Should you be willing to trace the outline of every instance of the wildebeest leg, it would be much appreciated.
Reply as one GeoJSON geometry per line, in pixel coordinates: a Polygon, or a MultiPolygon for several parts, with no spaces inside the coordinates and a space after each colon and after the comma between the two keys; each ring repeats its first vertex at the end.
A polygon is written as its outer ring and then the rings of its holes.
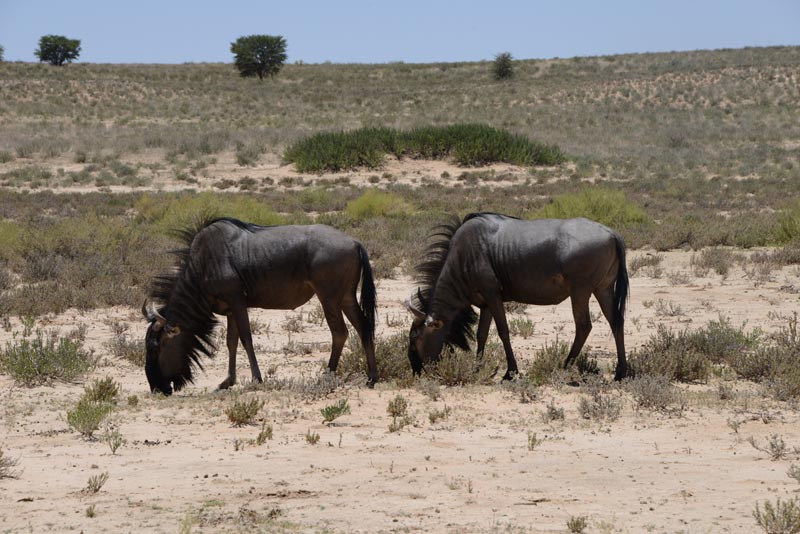
{"type": "Polygon", "coordinates": [[[590,293],[572,293],[571,298],[572,310],[576,329],[573,343],[569,353],[564,363],[564,369],[568,368],[574,361],[580,352],[592,328],[589,306],[590,293]]]}
{"type": "MultiPolygon", "coordinates": [[[[489,295],[483,294],[488,311],[494,319],[496,328],[503,345],[507,361],[507,370],[503,378],[505,380],[511,380],[518,372],[518,367],[513,352],[510,341],[508,325],[502,300],[498,295],[489,295]]],[[[481,309],[481,320],[482,322],[484,313],[481,309]]]]}
{"type": "Polygon", "coordinates": [[[356,330],[362,343],[366,355],[368,372],[368,384],[373,385],[377,382],[378,376],[375,357],[374,340],[364,340],[364,324],[366,320],[354,297],[347,298],[343,304],[343,310],[347,318],[356,330]]]}
{"type": "Polygon", "coordinates": [[[226,389],[234,385],[236,381],[236,356],[239,340],[238,331],[235,320],[233,319],[232,315],[227,315],[227,325],[226,342],[229,355],[228,374],[224,381],[218,385],[218,390],[226,389]]]}
{"type": "Polygon", "coordinates": [[[619,381],[627,376],[627,365],[625,353],[624,332],[624,328],[619,325],[614,325],[614,296],[612,287],[596,291],[595,296],[607,321],[611,326],[615,341],[618,359],[615,374],[615,380],[619,381]]]}
{"type": "Polygon", "coordinates": [[[331,353],[328,365],[330,371],[336,371],[343,348],[348,336],[347,328],[343,318],[341,304],[337,301],[333,303],[330,299],[320,298],[326,320],[332,335],[332,344],[331,353]]]}
{"type": "Polygon", "coordinates": [[[262,378],[258,364],[255,356],[250,327],[249,318],[246,307],[242,306],[233,307],[232,314],[239,334],[239,338],[247,353],[253,381],[258,382],[262,382],[262,378]]]}
{"type": "Polygon", "coordinates": [[[485,306],[480,308],[479,322],[478,324],[476,337],[477,345],[476,353],[478,358],[482,359],[488,335],[492,317],[487,307],[485,306]]]}

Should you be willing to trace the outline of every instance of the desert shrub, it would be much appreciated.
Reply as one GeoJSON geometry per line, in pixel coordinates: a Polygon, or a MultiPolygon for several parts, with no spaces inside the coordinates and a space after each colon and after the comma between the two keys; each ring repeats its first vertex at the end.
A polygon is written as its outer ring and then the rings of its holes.
{"type": "Polygon", "coordinates": [[[237,164],[241,166],[255,166],[259,158],[264,153],[264,146],[259,144],[251,144],[237,143],[235,153],[237,164]]]}
{"type": "Polygon", "coordinates": [[[143,195],[135,205],[135,209],[140,219],[155,226],[158,231],[164,234],[172,234],[175,230],[194,226],[200,219],[218,217],[233,217],[248,222],[261,225],[269,225],[284,224],[286,220],[257,198],[249,195],[235,195],[210,192],[204,192],[197,194],[157,195],[143,195]]]}
{"type": "Polygon", "coordinates": [[[252,397],[247,399],[235,398],[233,401],[224,411],[230,421],[236,426],[240,426],[252,424],[261,408],[264,406],[264,401],[252,397]]]}
{"type": "Polygon", "coordinates": [[[631,276],[634,276],[641,271],[646,270],[648,275],[655,277],[654,275],[658,274],[663,259],[663,255],[659,254],[646,254],[633,257],[628,260],[628,271],[631,276]]]}
{"type": "Polygon", "coordinates": [[[492,74],[496,80],[503,80],[512,78],[514,73],[513,68],[513,58],[511,53],[507,52],[496,54],[492,67],[492,74]]]}
{"type": "Polygon", "coordinates": [[[598,421],[606,420],[613,421],[617,419],[621,413],[622,405],[621,401],[610,394],[604,392],[599,388],[592,388],[590,392],[589,396],[581,396],[578,408],[579,413],[582,418],[598,421]]]}
{"type": "Polygon", "coordinates": [[[800,507],[796,498],[783,501],[779,497],[774,505],[769,501],[764,501],[762,509],[757,502],[753,513],[753,517],[760,528],[767,534],[795,534],[800,533],[800,507]]]}
{"type": "Polygon", "coordinates": [[[637,406],[641,408],[656,410],[665,410],[672,404],[678,401],[680,396],[677,390],[666,376],[650,375],[641,376],[625,381],[625,390],[631,394],[637,406]]]}
{"type": "MultiPolygon", "coordinates": [[[[412,372],[408,358],[408,333],[399,332],[386,338],[376,337],[375,342],[375,354],[378,371],[378,377],[379,381],[397,380],[399,384],[410,384],[412,380],[412,372]]],[[[346,376],[354,374],[363,374],[366,370],[366,358],[359,337],[352,329],[348,338],[347,350],[343,351],[337,370],[338,376],[346,376]]]]}
{"type": "Polygon", "coordinates": [[[69,426],[87,438],[92,437],[94,433],[98,430],[106,417],[113,409],[113,405],[103,402],[95,402],[83,396],[73,410],[67,411],[67,421],[69,426]]]}
{"type": "Polygon", "coordinates": [[[5,455],[2,449],[0,449],[0,480],[7,478],[16,478],[19,476],[17,471],[13,468],[18,464],[18,460],[5,455]]]}
{"type": "Polygon", "coordinates": [[[487,343],[481,360],[476,360],[475,352],[456,349],[450,350],[444,349],[439,360],[428,364],[425,369],[428,375],[443,385],[452,386],[458,386],[470,384],[487,384],[491,382],[503,360],[502,350],[497,343],[487,343]]]}
{"type": "Polygon", "coordinates": [[[796,201],[779,212],[778,219],[777,240],[782,243],[786,243],[800,239],[800,201],[796,201]]]}
{"type": "Polygon", "coordinates": [[[710,369],[710,363],[706,357],[691,344],[685,331],[676,333],[659,324],[656,334],[646,341],[642,347],[633,351],[629,354],[629,375],[633,377],[651,376],[660,377],[665,377],[671,380],[688,381],[703,381],[707,379],[710,369]]]}
{"type": "Polygon", "coordinates": [[[145,362],[146,354],[144,339],[132,339],[127,335],[128,325],[124,323],[115,323],[110,326],[114,335],[106,344],[111,354],[117,359],[125,360],[140,368],[144,366],[145,362]]]}
{"type": "MultiPolygon", "coordinates": [[[[540,385],[552,383],[554,374],[560,373],[569,353],[570,345],[563,341],[557,340],[552,343],[545,342],[543,347],[536,350],[532,364],[528,371],[528,376],[535,384],[540,385]]],[[[576,358],[571,369],[567,369],[567,373],[577,371],[578,375],[598,374],[599,370],[596,359],[590,356],[588,351],[582,350],[576,358]]]]}
{"type": "Polygon", "coordinates": [[[346,214],[356,220],[378,217],[390,217],[407,214],[411,211],[410,205],[402,198],[392,193],[380,191],[376,189],[368,189],[358,198],[349,202],[345,210],[346,214]]]}
{"type": "Polygon", "coordinates": [[[748,332],[741,328],[735,328],[726,318],[722,317],[718,320],[709,322],[705,327],[694,331],[686,330],[674,332],[661,325],[657,328],[657,332],[639,349],[633,351],[630,355],[631,371],[633,376],[663,376],[680,381],[703,381],[707,379],[711,364],[726,364],[735,370],[740,376],[753,379],[766,376],[769,365],[769,357],[759,346],[762,334],[758,329],[748,332]]]}
{"type": "Polygon", "coordinates": [[[712,247],[703,250],[698,254],[692,256],[691,263],[697,273],[703,273],[712,270],[717,274],[725,276],[729,273],[730,269],[736,261],[737,256],[731,249],[716,247],[712,247]]]}
{"type": "Polygon", "coordinates": [[[90,402],[101,403],[116,404],[120,391],[120,385],[110,377],[106,377],[102,379],[96,379],[89,385],[85,386],[84,399],[90,402]]]}
{"type": "Polygon", "coordinates": [[[650,219],[642,208],[630,201],[622,191],[593,186],[585,188],[577,193],[559,195],[553,198],[552,202],[540,210],[532,214],[532,218],[562,218],[585,217],[615,229],[640,226],[651,224],[650,219]]]}
{"type": "Polygon", "coordinates": [[[34,333],[25,333],[13,342],[8,342],[5,348],[0,351],[0,371],[9,375],[19,384],[30,387],[44,384],[56,380],[71,382],[84,376],[95,367],[96,359],[92,352],[84,350],[81,340],[58,336],[55,332],[46,333],[38,330],[34,333]]]}
{"type": "Polygon", "coordinates": [[[326,406],[320,410],[323,417],[323,423],[330,423],[339,417],[350,413],[350,407],[347,399],[342,399],[334,404],[326,406]]]}

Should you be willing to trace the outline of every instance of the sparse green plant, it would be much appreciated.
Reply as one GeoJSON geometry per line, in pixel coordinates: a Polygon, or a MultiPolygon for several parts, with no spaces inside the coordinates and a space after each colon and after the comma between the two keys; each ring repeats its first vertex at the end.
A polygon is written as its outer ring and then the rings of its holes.
{"type": "Polygon", "coordinates": [[[255,444],[260,446],[264,444],[268,440],[273,440],[273,429],[272,425],[267,425],[266,422],[262,422],[261,430],[255,439],[255,444]]]}
{"type": "Polygon", "coordinates": [[[546,423],[565,419],[565,412],[563,408],[555,406],[554,401],[551,399],[546,408],[542,413],[542,420],[546,423]]]}
{"type": "Polygon", "coordinates": [[[17,383],[30,387],[47,383],[54,380],[70,382],[83,376],[95,367],[96,359],[92,353],[83,349],[81,341],[61,336],[53,332],[47,333],[38,330],[35,332],[25,333],[14,342],[7,343],[5,349],[0,350],[0,371],[9,374],[17,383]]]}
{"type": "Polygon", "coordinates": [[[445,405],[443,409],[439,410],[440,409],[435,409],[431,411],[428,415],[430,423],[434,424],[441,420],[446,419],[449,415],[451,411],[449,407],[445,405]]]}
{"type": "Polygon", "coordinates": [[[753,516],[760,528],[767,534],[795,534],[800,533],[800,507],[796,498],[783,501],[778,497],[774,505],[769,501],[764,501],[762,510],[757,502],[753,512],[753,516]]]}
{"type": "Polygon", "coordinates": [[[90,476],[88,480],[87,485],[83,492],[89,494],[97,494],[107,481],[109,477],[109,473],[104,471],[102,474],[90,476]]]}
{"type": "Polygon", "coordinates": [[[420,377],[414,382],[415,389],[426,396],[432,401],[438,401],[441,397],[442,393],[442,389],[439,382],[428,377],[420,377]]]}
{"type": "Polygon", "coordinates": [[[668,377],[661,375],[643,375],[625,381],[625,388],[632,396],[637,406],[641,408],[656,410],[665,410],[673,404],[680,401],[680,395],[676,389],[671,383],[668,377]]]}
{"type": "Polygon", "coordinates": [[[102,437],[102,441],[107,443],[113,455],[115,455],[117,450],[127,442],[122,436],[118,428],[108,425],[105,430],[102,437]]]}
{"type": "Polygon", "coordinates": [[[127,332],[129,327],[128,324],[120,322],[112,322],[111,329],[114,336],[106,344],[114,358],[125,360],[140,368],[144,366],[145,362],[145,350],[144,341],[140,339],[136,340],[129,338],[127,332]]]}
{"type": "Polygon", "coordinates": [[[535,323],[526,317],[514,317],[508,321],[509,333],[513,336],[520,336],[524,339],[527,339],[533,335],[535,331],[535,323]]]}
{"type": "Polygon", "coordinates": [[[110,377],[106,377],[101,379],[95,379],[91,384],[86,386],[84,391],[83,398],[89,402],[116,404],[120,391],[120,387],[118,383],[110,377]]]}
{"type": "Polygon", "coordinates": [[[528,431],[527,434],[527,447],[528,451],[532,451],[536,449],[544,440],[544,438],[538,438],[537,434],[536,432],[528,431]]]}
{"type": "Polygon", "coordinates": [[[320,440],[320,436],[318,433],[314,432],[309,429],[306,434],[305,437],[306,442],[312,445],[316,445],[319,441],[320,440]]]}
{"type": "Polygon", "coordinates": [[[392,422],[389,426],[389,432],[398,432],[403,428],[413,423],[413,418],[408,413],[409,402],[403,396],[397,395],[391,400],[387,406],[387,412],[392,418],[392,422]]]}
{"type": "Polygon", "coordinates": [[[96,505],[94,504],[90,504],[87,508],[85,512],[86,517],[91,518],[97,517],[96,516],[96,505]]]}
{"type": "Polygon", "coordinates": [[[800,467],[796,464],[792,464],[789,468],[786,475],[793,479],[797,482],[800,483],[800,467]]]}
{"type": "Polygon", "coordinates": [[[139,397],[136,395],[129,395],[127,399],[127,405],[130,407],[134,407],[138,406],[139,401],[139,397]]]}
{"type": "Polygon", "coordinates": [[[582,418],[600,421],[604,420],[613,421],[619,417],[622,407],[620,400],[609,394],[603,392],[599,387],[591,388],[590,396],[582,396],[579,402],[579,413],[582,418]]]}
{"type": "Polygon", "coordinates": [[[529,376],[519,375],[510,380],[502,383],[503,388],[519,396],[520,403],[526,404],[535,401],[537,397],[537,385],[529,376]]]}
{"type": "Polygon", "coordinates": [[[82,398],[78,403],[74,409],[67,412],[67,422],[69,426],[87,438],[91,438],[95,432],[99,429],[106,416],[113,410],[113,405],[106,403],[98,403],[82,398]]]}
{"type": "Polygon", "coordinates": [[[236,426],[240,426],[252,424],[265,402],[255,397],[250,397],[245,399],[239,398],[234,398],[233,402],[225,409],[225,413],[230,421],[236,426]]]}
{"type": "Polygon", "coordinates": [[[776,461],[786,458],[790,451],[787,445],[781,436],[777,434],[772,434],[768,439],[766,445],[762,445],[757,442],[753,436],[750,436],[747,441],[751,444],[752,447],[759,451],[766,453],[772,461],[776,461]]]}
{"type": "Polygon", "coordinates": [[[323,417],[323,423],[330,423],[339,417],[350,413],[350,407],[347,399],[340,399],[337,403],[326,406],[320,410],[323,417]]]}
{"type": "Polygon", "coordinates": [[[567,527],[570,533],[577,534],[582,534],[588,526],[588,522],[586,516],[571,516],[567,523],[567,527]]]}

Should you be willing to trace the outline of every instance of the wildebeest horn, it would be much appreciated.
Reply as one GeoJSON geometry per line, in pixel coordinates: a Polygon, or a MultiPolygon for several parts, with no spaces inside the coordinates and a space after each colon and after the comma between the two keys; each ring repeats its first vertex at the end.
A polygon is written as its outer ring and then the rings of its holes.
{"type": "Polygon", "coordinates": [[[426,315],[421,311],[417,308],[414,305],[411,298],[410,297],[406,303],[406,306],[408,309],[416,318],[421,319],[425,319],[426,315]]]}
{"type": "Polygon", "coordinates": [[[159,313],[152,302],[145,300],[142,307],[142,312],[148,321],[155,322],[156,330],[160,330],[166,323],[166,319],[159,313]]]}

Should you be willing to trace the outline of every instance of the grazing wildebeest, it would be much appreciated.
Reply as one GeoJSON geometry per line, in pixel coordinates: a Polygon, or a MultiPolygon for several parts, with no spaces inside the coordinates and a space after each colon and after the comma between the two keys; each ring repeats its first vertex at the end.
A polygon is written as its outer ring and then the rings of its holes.
{"type": "Polygon", "coordinates": [[[583,218],[564,220],[522,220],[494,213],[475,213],[466,216],[463,220],[437,226],[417,271],[420,288],[407,305],[415,317],[410,331],[408,356],[413,370],[419,375],[424,363],[438,358],[443,346],[455,346],[468,351],[473,327],[477,319],[477,355],[482,356],[492,317],[502,341],[507,361],[506,380],[519,371],[509,340],[509,332],[503,304],[508,301],[539,305],[555,305],[570,297],[576,329],[574,340],[563,367],[569,366],[580,352],[592,327],[588,300],[594,295],[612,329],[618,357],[615,379],[625,378],[627,370],[623,334],[625,307],[629,285],[625,259],[625,247],[621,236],[603,225],[583,218]],[[479,319],[472,306],[480,308],[479,319]]]}
{"type": "Polygon", "coordinates": [[[374,346],[376,295],[372,271],[367,252],[359,242],[335,229],[324,225],[263,227],[228,218],[219,218],[179,233],[187,248],[175,252],[179,259],[175,271],[154,278],[149,303],[143,306],[143,313],[150,323],[146,335],[146,375],[151,389],[168,395],[192,381],[193,366],[202,367],[199,357],[211,355],[211,332],[217,323],[213,314],[227,315],[228,375],[218,388],[225,390],[236,382],[236,350],[240,340],[247,353],[253,380],[260,382],[262,378],[254,352],[247,308],[254,307],[268,309],[295,309],[317,294],[332,334],[332,347],[328,366],[331,371],[336,369],[348,332],[342,315],[343,311],[360,336],[366,355],[370,384],[377,379],[374,346]],[[356,293],[360,279],[361,283],[361,302],[357,302],[356,293]],[[152,302],[162,303],[158,310],[152,302]]]}

